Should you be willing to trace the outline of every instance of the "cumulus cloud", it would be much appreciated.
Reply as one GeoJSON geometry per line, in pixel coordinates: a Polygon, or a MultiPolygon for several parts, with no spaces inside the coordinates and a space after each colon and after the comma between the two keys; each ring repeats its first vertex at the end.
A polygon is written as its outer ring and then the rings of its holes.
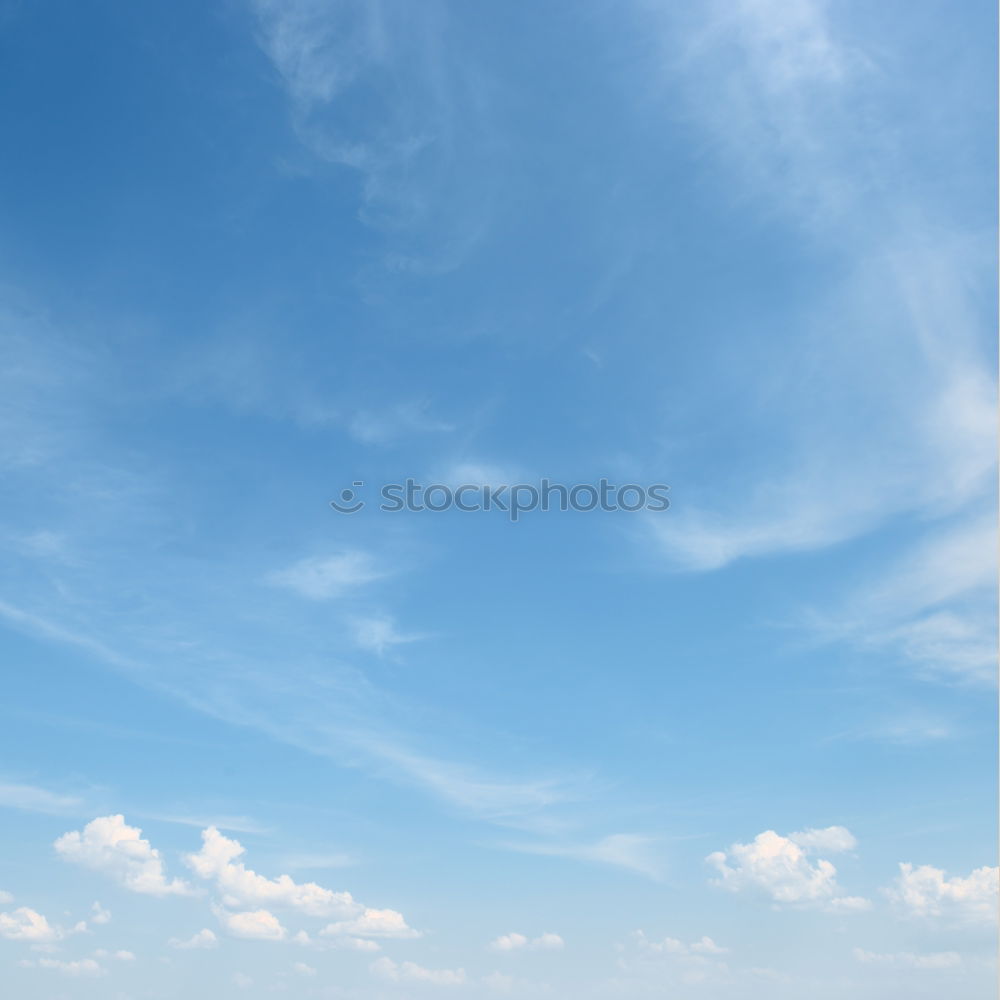
{"type": "Polygon", "coordinates": [[[515,932],[500,936],[490,943],[491,950],[505,952],[524,950],[558,950],[564,948],[564,941],[560,935],[547,932],[531,940],[525,935],[515,932]]]}
{"type": "Polygon", "coordinates": [[[224,927],[234,937],[253,940],[283,941],[286,937],[286,930],[272,913],[265,909],[249,911],[233,912],[217,909],[216,914],[224,927]]]}
{"type": "Polygon", "coordinates": [[[971,922],[988,922],[996,920],[998,905],[998,883],[1000,879],[1000,868],[982,867],[974,870],[966,877],[955,876],[947,879],[943,870],[927,865],[916,866],[908,863],[900,863],[900,874],[886,892],[889,897],[900,909],[915,917],[942,917],[971,922]]]}
{"type": "Polygon", "coordinates": [[[852,951],[855,959],[861,963],[894,967],[937,970],[955,968],[962,964],[961,956],[954,951],[922,954],[906,952],[888,953],[876,953],[856,948],[852,951]]]}
{"type": "Polygon", "coordinates": [[[94,924],[106,924],[110,922],[111,918],[111,912],[103,907],[98,900],[92,904],[91,919],[94,924]]]}
{"type": "Polygon", "coordinates": [[[706,935],[690,943],[670,936],[660,939],[650,938],[641,929],[632,932],[630,944],[615,945],[619,954],[618,967],[626,977],[621,983],[629,983],[628,995],[664,995],[664,989],[673,996],[673,990],[684,989],[693,984],[713,983],[724,992],[723,984],[733,985],[725,957],[728,950],[706,935]]]}
{"type": "Polygon", "coordinates": [[[0,936],[9,940],[21,941],[36,944],[44,944],[53,942],[64,936],[64,932],[58,927],[50,925],[46,917],[34,910],[27,907],[20,907],[9,913],[0,912],[0,936]]]}
{"type": "Polygon", "coordinates": [[[868,908],[869,903],[864,899],[842,895],[836,880],[836,869],[830,861],[821,858],[811,862],[808,856],[820,850],[831,853],[847,850],[856,846],[856,840],[846,828],[836,826],[820,830],[808,830],[783,837],[772,830],[762,832],[749,844],[734,843],[727,852],[720,851],[710,854],[706,859],[721,875],[715,883],[732,892],[754,889],[766,893],[775,903],[815,905],[846,912],[868,908]]]}
{"type": "Polygon", "coordinates": [[[213,931],[207,928],[203,928],[188,939],[182,939],[172,938],[168,941],[168,945],[173,948],[185,950],[204,949],[217,947],[218,943],[217,937],[213,931]]]}
{"type": "Polygon", "coordinates": [[[295,962],[292,966],[293,972],[297,975],[305,977],[315,977],[318,971],[313,967],[301,962],[295,962]]]}
{"type": "Polygon", "coordinates": [[[402,914],[394,910],[365,908],[361,914],[356,918],[331,924],[321,930],[320,934],[324,936],[340,936],[394,938],[412,938],[420,936],[420,932],[408,926],[402,914]]]}
{"type": "Polygon", "coordinates": [[[633,938],[640,952],[650,955],[686,956],[717,956],[727,953],[728,949],[719,945],[710,937],[704,936],[697,941],[686,944],[678,939],[667,937],[661,940],[650,940],[641,929],[633,933],[633,938]]]}
{"type": "Polygon", "coordinates": [[[65,834],[56,840],[54,846],[57,853],[66,860],[109,875],[130,891],[159,896],[192,894],[192,889],[188,884],[177,878],[167,880],[162,856],[142,835],[141,829],[127,825],[121,814],[95,818],[80,831],[73,831],[65,834]]]}
{"type": "Polygon", "coordinates": [[[398,963],[387,957],[382,957],[371,964],[370,969],[374,975],[391,982],[420,982],[444,986],[465,984],[467,979],[464,969],[451,970],[447,969],[433,970],[409,961],[398,963]]]}
{"type": "Polygon", "coordinates": [[[336,892],[312,882],[298,884],[286,873],[272,880],[247,868],[239,859],[246,851],[238,841],[222,835],[216,827],[210,827],[202,832],[203,845],[200,851],[187,855],[186,864],[201,878],[215,882],[227,906],[234,907],[248,904],[286,906],[314,916],[340,915],[349,919],[363,914],[364,908],[347,892],[336,892]]]}
{"type": "Polygon", "coordinates": [[[522,949],[528,945],[528,938],[521,934],[512,931],[512,933],[500,936],[493,941],[490,946],[494,951],[510,951],[522,949]]]}

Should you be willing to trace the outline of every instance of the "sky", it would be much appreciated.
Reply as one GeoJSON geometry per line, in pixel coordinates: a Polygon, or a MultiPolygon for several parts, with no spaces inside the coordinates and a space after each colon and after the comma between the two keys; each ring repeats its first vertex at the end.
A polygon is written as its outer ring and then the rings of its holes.
{"type": "Polygon", "coordinates": [[[995,718],[996,10],[982,0],[672,0],[495,2],[458,0],[186,0],[5,3],[0,4],[0,340],[0,663],[0,981],[23,1000],[217,998],[693,1000],[979,1000],[993,995],[997,895],[995,718]],[[522,484],[662,486],[670,504],[631,510],[381,510],[381,487],[410,481],[483,493],[522,484]]]}

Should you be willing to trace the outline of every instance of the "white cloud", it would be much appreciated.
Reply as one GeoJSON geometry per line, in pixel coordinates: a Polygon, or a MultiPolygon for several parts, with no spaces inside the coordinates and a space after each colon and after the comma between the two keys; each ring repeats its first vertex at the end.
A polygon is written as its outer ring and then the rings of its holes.
{"type": "MultiPolygon", "coordinates": [[[[318,685],[307,675],[298,675],[296,686],[270,678],[266,669],[252,674],[241,673],[239,690],[227,684],[200,685],[203,675],[182,684],[173,673],[160,676],[173,692],[209,715],[251,726],[277,740],[338,761],[348,757],[356,763],[360,754],[382,774],[390,764],[395,775],[458,807],[486,819],[503,822],[513,817],[535,816],[546,807],[576,793],[564,779],[546,778],[515,780],[483,773],[463,762],[440,759],[413,750],[395,735],[388,735],[384,720],[374,713],[351,713],[345,709],[345,700],[356,705],[371,688],[358,672],[344,670],[342,687],[333,698],[326,678],[318,685]],[[320,715],[306,708],[322,698],[324,710],[320,715]]],[[[130,670],[139,669],[136,663],[110,648],[56,622],[26,612],[0,601],[0,615],[31,632],[47,639],[82,648],[105,663],[130,670]]],[[[203,663],[209,676],[217,662],[203,663]]]]}
{"type": "Polygon", "coordinates": [[[96,977],[104,975],[106,970],[95,960],[90,958],[70,961],[43,958],[36,961],[30,960],[25,960],[18,963],[24,967],[36,967],[54,970],[71,977],[96,977]]]}
{"type": "Polygon", "coordinates": [[[161,854],[141,837],[141,829],[128,826],[121,814],[96,818],[87,824],[82,832],[74,831],[65,834],[56,840],[54,846],[58,854],[66,860],[108,874],[126,888],[135,892],[158,896],[191,894],[192,888],[180,879],[167,879],[161,854]]]}
{"type": "Polygon", "coordinates": [[[6,904],[12,902],[14,899],[14,895],[6,891],[0,890],[0,904],[6,904]]]}
{"type": "Polygon", "coordinates": [[[242,972],[237,972],[232,975],[233,982],[239,989],[248,989],[253,986],[254,981],[252,977],[242,972]]]}
{"type": "Polygon", "coordinates": [[[112,952],[105,949],[98,949],[93,953],[95,958],[100,959],[106,959],[110,958],[118,961],[127,962],[131,962],[135,961],[136,956],[130,951],[122,949],[112,952]]]}
{"type": "Polygon", "coordinates": [[[92,911],[91,919],[93,923],[101,925],[109,923],[112,918],[111,912],[103,907],[98,900],[92,904],[92,911]]]}
{"type": "Polygon", "coordinates": [[[501,936],[492,941],[490,947],[496,951],[510,951],[522,949],[526,947],[528,943],[528,938],[524,935],[514,932],[501,936]]]}
{"type": "Polygon", "coordinates": [[[21,941],[36,944],[50,943],[64,936],[64,932],[58,927],[50,925],[46,917],[34,910],[27,907],[19,907],[10,913],[0,912],[0,936],[9,940],[21,941]]]}
{"type": "MultiPolygon", "coordinates": [[[[983,290],[992,286],[991,251],[979,235],[929,215],[915,178],[904,181],[908,160],[895,116],[895,95],[883,87],[894,75],[878,67],[886,51],[861,52],[838,28],[838,5],[806,0],[721,0],[697,5],[639,4],[663,45],[654,73],[669,72],[672,98],[689,96],[691,116],[731,166],[731,178],[771,222],[776,213],[845,265],[803,315],[789,316],[793,337],[773,330],[752,379],[725,397],[733,417],[726,429],[735,438],[745,426],[776,447],[755,457],[758,475],[700,485],[691,476],[686,506],[650,520],[647,529],[671,564],[693,570],[715,570],[738,559],[821,549],[870,533],[892,519],[916,514],[935,535],[949,516],[974,526],[976,506],[989,502],[995,480],[995,382],[983,290]]],[[[843,638],[896,649],[922,668],[984,678],[993,664],[992,601],[987,597],[958,608],[874,613],[860,592],[842,615],[843,638]]],[[[990,560],[995,547],[988,543],[972,556],[972,568],[990,560]]],[[[951,563],[942,580],[963,573],[961,560],[951,563]]],[[[944,120],[950,108],[946,98],[930,114],[944,120]]]]}
{"type": "Polygon", "coordinates": [[[281,941],[285,939],[287,932],[278,919],[269,910],[261,909],[251,911],[233,912],[217,909],[216,914],[224,927],[234,937],[253,940],[281,941]]]}
{"type": "MultiPolygon", "coordinates": [[[[451,465],[432,478],[432,482],[439,482],[454,488],[464,485],[480,487],[489,486],[493,487],[508,486],[523,481],[524,475],[513,468],[488,462],[470,461],[460,461],[451,465]]],[[[471,494],[466,500],[467,503],[481,502],[481,498],[471,494]]]]}
{"type": "Polygon", "coordinates": [[[895,650],[924,672],[989,683],[994,681],[996,656],[995,621],[992,597],[995,569],[996,530],[991,516],[962,519],[947,530],[940,531],[915,546],[882,576],[858,590],[840,610],[827,615],[814,614],[809,624],[821,637],[848,641],[863,647],[895,650]]]}
{"type": "Polygon", "coordinates": [[[808,852],[823,851],[833,853],[848,851],[857,847],[857,840],[850,831],[841,826],[832,826],[824,829],[808,829],[804,831],[789,834],[787,838],[808,852]]]}
{"type": "Polygon", "coordinates": [[[841,145],[852,124],[841,102],[858,77],[863,77],[866,63],[860,54],[842,44],[830,24],[824,4],[808,0],[742,0],[738,3],[708,2],[691,9],[643,5],[663,27],[663,39],[679,45],[680,51],[668,53],[692,75],[690,94],[699,121],[731,163],[740,181],[776,199],[785,198],[787,210],[811,223],[836,220],[858,195],[855,176],[842,161],[841,145]]]}
{"type": "Polygon", "coordinates": [[[425,968],[410,961],[398,963],[387,957],[383,957],[373,962],[370,968],[373,974],[383,979],[394,982],[420,982],[444,986],[464,984],[467,980],[464,969],[451,970],[447,969],[436,970],[425,968]]]}
{"type": "MultiPolygon", "coordinates": [[[[544,807],[559,801],[566,794],[553,780],[513,781],[496,779],[479,774],[465,765],[418,754],[392,741],[377,736],[359,737],[354,741],[357,747],[371,753],[374,758],[395,765],[401,774],[447,801],[486,818],[497,820],[537,813],[544,807]]],[[[508,844],[509,849],[531,851],[531,847],[508,844]]],[[[540,850],[536,853],[560,853],[540,850]]]]}
{"type": "Polygon", "coordinates": [[[590,844],[528,843],[507,842],[501,845],[510,850],[526,853],[569,858],[621,867],[657,879],[661,873],[661,864],[652,851],[655,842],[653,838],[636,834],[614,834],[590,844]]]}
{"type": "Polygon", "coordinates": [[[372,557],[367,553],[355,550],[324,557],[313,557],[302,559],[288,568],[271,573],[266,579],[272,584],[290,589],[312,600],[322,600],[334,598],[384,577],[386,573],[377,567],[372,557]]]}
{"type": "Polygon", "coordinates": [[[320,935],[333,937],[338,936],[392,938],[402,939],[419,937],[420,933],[407,925],[402,914],[394,910],[365,908],[356,918],[328,925],[320,931],[320,935]]]}
{"type": "Polygon", "coordinates": [[[971,922],[993,922],[998,917],[998,887],[1000,883],[1000,869],[985,866],[974,870],[966,877],[955,876],[947,879],[943,870],[927,865],[916,866],[908,863],[900,863],[900,873],[895,882],[885,892],[901,910],[915,917],[942,917],[971,922]]]}
{"type": "Polygon", "coordinates": [[[888,953],[875,953],[855,947],[853,954],[856,960],[862,963],[895,967],[935,970],[941,970],[955,968],[962,964],[961,956],[954,951],[920,954],[906,952],[888,953]]]}
{"type": "Polygon", "coordinates": [[[717,955],[727,953],[728,949],[718,945],[713,939],[707,936],[704,936],[697,941],[690,944],[689,949],[692,953],[697,954],[717,955]]]}
{"type": "Polygon", "coordinates": [[[381,950],[380,945],[375,941],[370,939],[345,936],[338,936],[330,939],[331,946],[337,949],[342,950],[369,952],[377,952],[381,950]]]}
{"type": "Polygon", "coordinates": [[[694,985],[704,986],[709,983],[715,984],[722,996],[725,992],[724,984],[732,987],[732,980],[725,957],[728,950],[706,935],[690,943],[669,936],[661,939],[650,939],[641,929],[632,933],[629,945],[615,945],[619,953],[618,968],[628,976],[625,980],[621,980],[619,992],[624,996],[658,996],[694,985]]]}
{"type": "Polygon", "coordinates": [[[856,728],[839,734],[831,739],[868,740],[904,746],[954,739],[958,733],[953,722],[940,716],[922,711],[909,711],[895,716],[860,725],[856,728]]]}
{"type": "Polygon", "coordinates": [[[367,444],[386,444],[408,434],[419,433],[450,432],[454,430],[453,425],[428,416],[424,407],[409,404],[389,408],[380,412],[367,410],[356,413],[349,422],[349,431],[357,440],[367,444]]]}
{"type": "Polygon", "coordinates": [[[728,949],[720,946],[710,937],[704,936],[697,941],[686,944],[679,939],[668,937],[658,941],[649,939],[643,931],[639,930],[633,933],[633,938],[640,952],[650,955],[679,956],[717,956],[728,953],[728,949]]]}
{"type": "Polygon", "coordinates": [[[270,880],[245,867],[242,861],[236,861],[246,851],[236,839],[227,838],[212,826],[202,832],[203,845],[200,851],[186,856],[186,863],[200,878],[214,881],[228,907],[249,904],[286,906],[314,916],[342,915],[349,918],[361,914],[363,909],[348,892],[336,892],[312,882],[297,884],[287,873],[270,880]]]}
{"type": "Polygon", "coordinates": [[[705,859],[722,875],[715,883],[732,892],[754,889],[766,894],[777,904],[811,904],[844,911],[865,909],[869,904],[861,898],[843,896],[836,881],[836,869],[832,863],[821,858],[812,863],[807,856],[819,850],[833,852],[851,849],[857,844],[855,838],[844,827],[832,827],[820,830],[808,830],[785,837],[771,830],[762,832],[749,844],[734,843],[726,852],[713,852],[705,859]]]}
{"type": "Polygon", "coordinates": [[[423,636],[416,634],[405,634],[398,631],[392,618],[386,616],[357,617],[351,621],[354,642],[361,648],[371,651],[381,656],[392,647],[420,640],[423,636]]]}
{"type": "Polygon", "coordinates": [[[79,808],[82,800],[78,797],[57,794],[36,786],[6,783],[0,785],[0,806],[31,812],[57,815],[76,812],[79,808]]]}
{"type": "Polygon", "coordinates": [[[318,971],[313,967],[301,962],[295,962],[292,966],[293,972],[297,975],[305,977],[315,977],[318,971]]]}
{"type": "Polygon", "coordinates": [[[168,941],[168,945],[173,948],[185,950],[206,949],[217,947],[218,943],[217,937],[213,931],[207,928],[203,928],[187,939],[183,939],[172,938],[168,941]]]}
{"type": "MultiPolygon", "coordinates": [[[[390,272],[440,273],[454,268],[478,240],[491,214],[492,192],[498,175],[488,151],[487,132],[480,122],[485,99],[478,73],[464,67],[463,49],[441,44],[447,13],[436,5],[399,5],[385,10],[379,5],[351,2],[317,3],[313,0],[256,0],[260,44],[277,69],[289,98],[295,131],[303,146],[320,161],[358,171],[362,177],[360,220],[391,237],[396,247],[383,261],[390,272]],[[338,114],[338,100],[347,87],[363,95],[370,112],[360,117],[338,114]]],[[[380,440],[397,425],[425,415],[420,405],[387,406],[388,414],[360,413],[356,433],[363,441],[380,440]]]]}
{"type": "Polygon", "coordinates": [[[505,952],[521,950],[561,950],[564,946],[564,941],[560,935],[547,932],[531,940],[525,935],[515,932],[497,937],[489,946],[494,951],[505,952]]]}
{"type": "Polygon", "coordinates": [[[145,812],[144,816],[149,819],[203,829],[212,826],[231,831],[255,834],[270,833],[271,829],[250,817],[242,815],[222,815],[218,814],[200,815],[181,814],[173,812],[155,813],[145,812]]]}

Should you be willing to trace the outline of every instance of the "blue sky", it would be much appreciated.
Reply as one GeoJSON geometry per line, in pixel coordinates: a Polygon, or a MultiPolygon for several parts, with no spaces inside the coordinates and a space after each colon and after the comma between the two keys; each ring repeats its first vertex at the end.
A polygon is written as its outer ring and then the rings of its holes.
{"type": "Polygon", "coordinates": [[[985,3],[744,0],[673,3],[244,2],[4,3],[0,17],[0,91],[7,151],[0,164],[1,427],[0,633],[6,681],[0,707],[0,967],[11,996],[30,998],[405,997],[974,999],[991,995],[995,968],[995,10],[985,3]],[[669,483],[667,512],[384,513],[373,500],[381,483],[669,483]],[[357,515],[336,514],[329,502],[357,481],[368,504],[357,515]]]}

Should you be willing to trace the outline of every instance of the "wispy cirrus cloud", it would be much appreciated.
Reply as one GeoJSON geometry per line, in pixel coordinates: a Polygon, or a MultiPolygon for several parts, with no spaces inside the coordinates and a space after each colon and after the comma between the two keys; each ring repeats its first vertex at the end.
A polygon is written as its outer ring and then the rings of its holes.
{"type": "Polygon", "coordinates": [[[801,338],[785,345],[775,370],[783,372],[756,397],[752,388],[742,404],[750,421],[765,418],[781,425],[774,432],[786,442],[779,454],[763,457],[759,477],[741,484],[732,496],[714,493],[711,504],[694,505],[698,487],[688,487],[689,501],[647,522],[652,536],[675,567],[711,571],[743,558],[814,551],[869,533],[893,518],[917,514],[930,522],[959,515],[988,495],[994,463],[993,382],[976,342],[982,331],[967,291],[966,264],[940,247],[925,252],[905,251],[899,262],[883,255],[862,262],[846,287],[834,290],[841,319],[835,331],[828,317],[803,319],[807,329],[801,338]],[[903,270],[920,272],[925,281],[899,281],[903,270]]]}
{"type": "MultiPolygon", "coordinates": [[[[873,582],[847,597],[841,638],[887,649],[937,677],[982,678],[992,653],[990,598],[986,587],[970,582],[947,595],[906,593],[906,564],[932,559],[931,549],[961,548],[960,536],[976,537],[991,550],[981,526],[981,510],[992,494],[996,462],[995,379],[990,358],[992,242],[988,232],[957,223],[948,206],[928,195],[892,102],[892,77],[883,52],[866,50],[844,26],[844,9],[820,0],[743,0],[682,9],[639,3],[638,17],[659,30],[661,62],[649,72],[680,101],[687,124],[702,137],[746,210],[797,235],[805,251],[824,255],[825,275],[787,329],[771,331],[754,379],[734,387],[724,406],[771,445],[739,481],[713,471],[712,484],[691,481],[668,515],[648,519],[647,532],[672,567],[700,572],[721,569],[737,560],[818,551],[906,520],[925,536],[900,561],[900,581],[873,582]]],[[[985,556],[971,550],[944,569],[940,579],[954,581],[963,560],[979,574],[985,556]]]]}
{"type": "Polygon", "coordinates": [[[0,806],[24,811],[60,815],[78,813],[84,802],[79,796],[59,794],[34,785],[5,783],[0,785],[0,806]]]}
{"type": "Polygon", "coordinates": [[[369,553],[358,550],[349,550],[327,556],[307,557],[284,569],[272,572],[266,578],[269,583],[292,590],[312,600],[324,600],[342,596],[388,575],[386,570],[380,568],[369,553]]]}
{"type": "Polygon", "coordinates": [[[901,556],[881,577],[861,587],[836,610],[810,613],[805,624],[820,637],[848,641],[861,647],[894,650],[925,674],[981,683],[994,682],[996,657],[995,618],[992,596],[995,585],[996,528],[991,516],[965,517],[930,535],[901,556]]]}
{"type": "Polygon", "coordinates": [[[655,851],[656,839],[641,834],[620,833],[610,835],[592,843],[540,842],[506,842],[503,846],[510,850],[524,853],[563,858],[618,867],[641,874],[656,880],[662,876],[662,862],[655,851]]]}
{"type": "MultiPolygon", "coordinates": [[[[193,672],[188,683],[175,687],[159,672],[143,666],[141,658],[126,656],[98,641],[13,606],[0,604],[0,617],[9,608],[8,620],[31,634],[85,648],[97,660],[129,671],[136,679],[167,690],[183,702],[208,715],[252,727],[290,745],[336,761],[365,766],[387,780],[410,785],[479,819],[504,825],[535,822],[549,808],[581,794],[580,780],[561,774],[522,778],[483,770],[467,762],[422,752],[400,726],[406,711],[395,706],[359,672],[346,667],[338,674],[327,664],[320,677],[307,670],[296,670],[294,682],[287,676],[276,677],[267,669],[254,669],[253,660],[236,657],[235,679],[221,668],[218,657],[212,657],[208,674],[193,672]],[[225,682],[204,684],[206,677],[225,682]]],[[[324,594],[331,592],[321,571],[316,582],[313,565],[307,563],[303,578],[296,575],[301,563],[290,568],[295,581],[324,594]]],[[[162,649],[153,654],[156,664],[165,653],[162,649]]]]}
{"type": "Polygon", "coordinates": [[[360,648],[375,653],[380,656],[396,647],[419,641],[426,637],[418,633],[406,633],[399,631],[393,619],[387,615],[372,615],[352,618],[350,624],[355,644],[360,648]]]}
{"type": "Polygon", "coordinates": [[[428,407],[407,403],[388,406],[381,411],[360,410],[351,417],[348,424],[349,433],[362,443],[378,445],[388,444],[413,434],[448,433],[454,431],[454,425],[429,415],[428,407]]]}
{"type": "Polygon", "coordinates": [[[486,91],[473,65],[462,59],[461,47],[445,43],[453,27],[446,5],[435,3],[412,6],[340,0],[333,2],[256,0],[257,37],[288,96],[291,119],[300,142],[318,162],[358,172],[361,189],[361,220],[386,235],[389,244],[383,262],[390,271],[441,272],[455,268],[489,225],[495,171],[486,105],[486,91]],[[362,117],[339,113],[343,98],[364,93],[372,108],[362,117]]]}

